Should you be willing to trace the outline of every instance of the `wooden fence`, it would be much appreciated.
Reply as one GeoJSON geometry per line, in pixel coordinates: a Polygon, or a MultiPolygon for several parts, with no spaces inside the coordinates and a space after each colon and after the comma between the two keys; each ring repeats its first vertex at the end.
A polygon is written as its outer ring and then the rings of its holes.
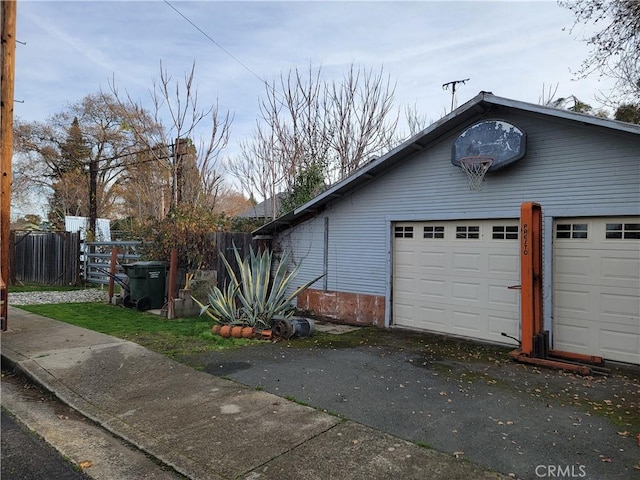
{"type": "Polygon", "coordinates": [[[239,269],[235,260],[234,247],[239,250],[240,258],[245,259],[249,254],[251,246],[256,250],[256,245],[250,233],[226,232],[214,232],[211,240],[216,246],[216,257],[212,263],[213,268],[217,273],[218,284],[221,288],[227,285],[230,279],[226,269],[224,263],[219,254],[222,253],[233,268],[235,274],[239,279],[239,269]]]}
{"type": "MultiPolygon", "coordinates": [[[[138,241],[88,242],[82,243],[78,232],[46,232],[12,231],[10,248],[11,274],[12,281],[17,281],[56,285],[76,285],[83,279],[89,283],[107,284],[109,280],[109,264],[111,251],[114,247],[119,249],[118,264],[135,262],[140,256],[135,249],[142,243],[138,241]]],[[[216,247],[214,254],[215,258],[208,262],[217,273],[218,284],[223,286],[228,283],[229,277],[219,253],[223,253],[238,276],[239,270],[236,264],[233,251],[234,245],[239,251],[241,258],[248,256],[251,246],[256,247],[250,233],[222,232],[212,232],[210,240],[216,247]]],[[[169,261],[169,258],[152,260],[169,261]]],[[[184,275],[180,274],[177,279],[184,279],[184,275]]],[[[120,267],[118,274],[124,273],[120,267]]]]}
{"type": "Polygon", "coordinates": [[[29,282],[50,285],[77,285],[80,281],[81,264],[80,259],[80,235],[76,232],[47,232],[19,231],[11,231],[10,244],[10,274],[12,283],[23,282],[29,282]]]}

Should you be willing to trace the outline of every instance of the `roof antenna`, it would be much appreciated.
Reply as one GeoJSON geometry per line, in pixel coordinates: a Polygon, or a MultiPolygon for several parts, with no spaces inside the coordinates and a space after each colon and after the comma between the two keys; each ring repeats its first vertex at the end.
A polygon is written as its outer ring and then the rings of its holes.
{"type": "Polygon", "coordinates": [[[464,84],[471,79],[467,78],[467,79],[457,80],[445,83],[442,86],[443,90],[448,90],[450,86],[451,88],[451,111],[453,111],[454,107],[455,96],[456,90],[456,85],[459,84],[464,84]]]}

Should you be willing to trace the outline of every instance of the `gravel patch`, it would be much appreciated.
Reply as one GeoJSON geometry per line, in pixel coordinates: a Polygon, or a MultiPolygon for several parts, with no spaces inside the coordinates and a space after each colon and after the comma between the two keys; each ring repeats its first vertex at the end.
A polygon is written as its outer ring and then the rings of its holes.
{"type": "Polygon", "coordinates": [[[87,302],[107,301],[107,289],[91,288],[91,289],[63,291],[20,292],[18,293],[9,293],[8,297],[9,305],[24,305],[43,304],[87,302]]]}

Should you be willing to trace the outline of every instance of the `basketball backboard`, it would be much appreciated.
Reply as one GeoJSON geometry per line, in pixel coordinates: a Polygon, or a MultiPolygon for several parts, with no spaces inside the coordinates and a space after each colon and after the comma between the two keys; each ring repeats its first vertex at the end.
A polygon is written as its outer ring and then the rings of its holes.
{"type": "Polygon", "coordinates": [[[489,157],[493,159],[488,171],[500,169],[520,159],[524,156],[526,148],[526,134],[517,127],[503,120],[484,120],[469,127],[460,134],[453,143],[451,163],[456,166],[461,167],[460,159],[468,157],[489,157]]]}

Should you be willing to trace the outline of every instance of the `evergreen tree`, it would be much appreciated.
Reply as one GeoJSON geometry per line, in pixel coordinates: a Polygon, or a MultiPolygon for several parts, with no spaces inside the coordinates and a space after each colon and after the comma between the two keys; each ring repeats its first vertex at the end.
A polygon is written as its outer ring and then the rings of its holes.
{"type": "Polygon", "coordinates": [[[52,180],[52,193],[49,204],[50,208],[48,218],[52,225],[58,229],[62,229],[64,222],[64,217],[68,215],[84,216],[88,215],[88,188],[89,184],[87,167],[91,156],[91,149],[85,140],[77,116],[73,120],[67,131],[67,135],[64,142],[60,144],[58,160],[53,163],[52,180]]]}

